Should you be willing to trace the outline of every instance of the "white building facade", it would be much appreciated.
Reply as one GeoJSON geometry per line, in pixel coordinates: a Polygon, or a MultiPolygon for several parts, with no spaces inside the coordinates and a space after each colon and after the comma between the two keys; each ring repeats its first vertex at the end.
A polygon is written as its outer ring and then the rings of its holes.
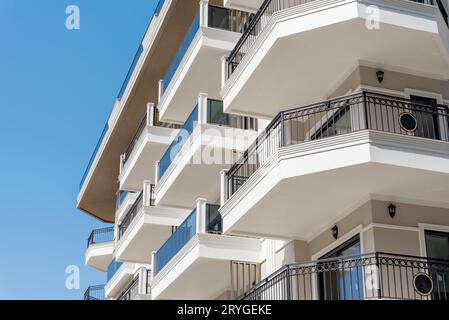
{"type": "Polygon", "coordinates": [[[184,299],[249,299],[343,300],[380,299],[449,300],[449,1],[441,0],[160,0],[80,185],[77,208],[112,226],[91,232],[85,256],[87,265],[107,273],[106,285],[89,287],[84,299],[139,300],[184,299]]]}

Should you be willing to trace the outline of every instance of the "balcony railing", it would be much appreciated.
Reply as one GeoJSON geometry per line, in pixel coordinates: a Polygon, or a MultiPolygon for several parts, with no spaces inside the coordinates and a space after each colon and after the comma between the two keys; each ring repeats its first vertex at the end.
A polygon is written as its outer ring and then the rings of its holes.
{"type": "Polygon", "coordinates": [[[309,106],[280,112],[256,140],[226,174],[227,180],[227,198],[231,197],[256,171],[263,164],[281,147],[317,140],[367,129],[391,133],[445,141],[449,140],[448,129],[449,112],[447,107],[443,105],[428,105],[406,99],[368,92],[361,92],[356,94],[326,101],[309,106]]]}
{"type": "MultiPolygon", "coordinates": [[[[206,123],[221,126],[250,130],[257,130],[257,120],[254,118],[227,114],[223,112],[223,102],[218,100],[211,99],[207,99],[207,116],[206,123]]],[[[159,179],[162,178],[168,168],[169,168],[176,156],[180,151],[185,143],[191,135],[199,122],[200,109],[198,104],[193,110],[179,132],[165,152],[159,163],[159,179]]]]}
{"type": "Polygon", "coordinates": [[[109,129],[108,123],[106,123],[104,128],[98,141],[93,152],[86,168],[79,185],[79,189],[81,190],[84,183],[86,179],[91,167],[93,163],[97,153],[101,145],[106,134],[109,129]]]}
{"type": "Polygon", "coordinates": [[[144,118],[142,120],[125,152],[123,156],[123,167],[129,159],[134,149],[142,134],[147,126],[155,126],[169,128],[173,129],[177,129],[181,128],[181,125],[163,122],[159,121],[159,113],[158,108],[154,107],[148,111],[144,118]],[[152,122],[151,124],[150,112],[152,112],[152,122]]]}
{"type": "MultiPolygon", "coordinates": [[[[237,10],[231,9],[210,5],[208,5],[208,23],[207,27],[227,30],[233,32],[243,32],[253,14],[237,10]]],[[[187,51],[200,28],[200,23],[201,17],[199,11],[194,19],[185,36],[174,59],[163,80],[163,84],[162,91],[165,92],[178,68],[187,51]]]]}
{"type": "Polygon", "coordinates": [[[306,263],[286,265],[238,298],[242,300],[350,300],[379,299],[424,300],[449,300],[449,261],[385,253],[374,253],[358,256],[333,258],[306,263]]]}
{"type": "MultiPolygon", "coordinates": [[[[259,34],[263,31],[273,14],[279,11],[293,7],[302,5],[317,0],[265,0],[255,15],[249,23],[242,36],[227,59],[227,77],[229,78],[235,70],[243,58],[249,51],[258,38],[259,34]]],[[[409,1],[417,2],[429,5],[438,6],[445,21],[448,23],[448,14],[441,0],[411,0],[409,1]]]]}
{"type": "MultiPolygon", "coordinates": [[[[119,228],[118,236],[119,240],[121,239],[139,212],[143,205],[144,192],[142,191],[138,196],[132,206],[129,210],[122,222],[120,223],[119,228]]],[[[149,202],[150,206],[154,206],[155,204],[154,189],[154,185],[150,185],[150,189],[149,202]]]]}
{"type": "Polygon", "coordinates": [[[206,232],[208,233],[217,234],[221,234],[223,229],[222,222],[222,217],[219,211],[220,205],[206,204],[206,232]]]}
{"type": "Polygon", "coordinates": [[[196,207],[191,213],[164,244],[161,247],[156,253],[155,258],[155,272],[156,274],[163,269],[166,264],[182,249],[196,233],[197,227],[196,229],[197,212],[196,207]]]}
{"type": "Polygon", "coordinates": [[[84,300],[105,300],[105,294],[104,285],[99,285],[95,286],[92,286],[88,287],[84,294],[84,300]]]}
{"type": "Polygon", "coordinates": [[[183,58],[195,36],[199,28],[200,24],[200,17],[198,13],[195,17],[184,38],[172,63],[163,79],[163,91],[165,92],[169,84],[180,64],[183,58]]]}
{"type": "Polygon", "coordinates": [[[111,279],[115,274],[119,268],[123,265],[123,262],[119,261],[118,261],[114,259],[109,265],[107,271],[107,281],[111,280],[111,279]]]}
{"type": "Polygon", "coordinates": [[[92,231],[88,238],[87,245],[88,248],[90,245],[102,243],[110,242],[114,240],[114,227],[106,227],[108,228],[97,229],[92,231]]]}
{"type": "Polygon", "coordinates": [[[123,300],[127,301],[132,300],[139,294],[139,276],[138,276],[131,281],[131,282],[120,295],[118,299],[116,300],[123,300]]]}

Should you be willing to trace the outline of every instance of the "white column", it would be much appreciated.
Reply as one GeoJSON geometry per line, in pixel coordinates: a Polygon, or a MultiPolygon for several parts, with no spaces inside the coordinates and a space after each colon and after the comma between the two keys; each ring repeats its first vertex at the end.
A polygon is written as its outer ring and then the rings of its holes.
{"type": "Polygon", "coordinates": [[[201,124],[206,124],[207,122],[207,105],[208,95],[205,93],[200,93],[198,97],[198,123],[201,124]]]}
{"type": "Polygon", "coordinates": [[[206,233],[206,206],[207,200],[202,198],[198,198],[196,201],[197,208],[196,209],[196,216],[197,214],[196,221],[196,227],[197,233],[202,233],[202,234],[206,233]]]}
{"type": "Polygon", "coordinates": [[[159,181],[159,173],[160,161],[156,161],[155,170],[155,183],[156,185],[159,181]]]}
{"type": "Polygon", "coordinates": [[[159,80],[158,87],[158,102],[159,104],[162,98],[163,92],[164,94],[163,89],[164,82],[161,78],[161,80],[159,80]]]}
{"type": "Polygon", "coordinates": [[[221,180],[220,187],[220,204],[222,207],[225,203],[227,199],[227,182],[226,175],[228,171],[229,170],[224,169],[220,171],[220,182],[221,180]]]}
{"type": "Polygon", "coordinates": [[[152,182],[148,180],[145,180],[143,184],[143,206],[151,206],[151,189],[152,182]]]}
{"type": "Polygon", "coordinates": [[[224,56],[221,59],[221,86],[222,88],[225,86],[228,76],[227,71],[228,73],[227,64],[227,58],[228,57],[224,56]]]}
{"type": "Polygon", "coordinates": [[[155,104],[150,102],[148,103],[147,104],[147,121],[146,125],[149,126],[153,126],[155,122],[154,121],[154,112],[155,104]]]}
{"type": "Polygon", "coordinates": [[[200,6],[200,27],[208,27],[208,15],[209,11],[208,10],[208,6],[209,0],[200,0],[199,4],[200,6]]]}
{"type": "Polygon", "coordinates": [[[156,256],[156,251],[153,251],[151,257],[151,279],[154,279],[155,275],[156,256]]]}
{"type": "Polygon", "coordinates": [[[125,154],[121,154],[120,157],[119,175],[121,175],[122,171],[123,171],[125,156],[125,154]]]}

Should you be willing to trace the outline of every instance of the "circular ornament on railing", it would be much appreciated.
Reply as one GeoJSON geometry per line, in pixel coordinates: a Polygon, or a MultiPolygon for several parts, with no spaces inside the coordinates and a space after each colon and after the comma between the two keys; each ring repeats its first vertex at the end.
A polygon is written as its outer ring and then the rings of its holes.
{"type": "Polygon", "coordinates": [[[417,293],[422,296],[428,296],[432,293],[434,288],[433,284],[433,280],[425,273],[419,273],[414,276],[413,283],[414,288],[417,293]]]}
{"type": "Polygon", "coordinates": [[[415,132],[417,128],[417,120],[413,114],[407,112],[403,112],[405,113],[400,114],[399,118],[399,122],[402,129],[408,132],[415,132]]]}

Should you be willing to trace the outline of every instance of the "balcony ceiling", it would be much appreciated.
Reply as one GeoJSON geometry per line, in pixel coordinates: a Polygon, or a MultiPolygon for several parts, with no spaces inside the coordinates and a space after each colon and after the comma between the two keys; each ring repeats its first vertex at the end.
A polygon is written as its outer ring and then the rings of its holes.
{"type": "Polygon", "coordinates": [[[198,0],[172,0],[172,4],[168,10],[167,15],[151,49],[146,51],[143,56],[145,60],[141,70],[137,70],[138,75],[135,86],[131,90],[128,98],[123,97],[120,114],[114,127],[110,128],[111,132],[110,137],[105,146],[104,151],[100,154],[97,165],[92,167],[93,172],[90,179],[86,180],[87,186],[84,192],[78,196],[78,208],[103,221],[110,222],[114,220],[116,192],[118,188],[119,162],[120,155],[124,152],[127,147],[145,114],[147,102],[157,102],[158,82],[164,75],[177,51],[180,44],[198,9],[198,0]]]}

